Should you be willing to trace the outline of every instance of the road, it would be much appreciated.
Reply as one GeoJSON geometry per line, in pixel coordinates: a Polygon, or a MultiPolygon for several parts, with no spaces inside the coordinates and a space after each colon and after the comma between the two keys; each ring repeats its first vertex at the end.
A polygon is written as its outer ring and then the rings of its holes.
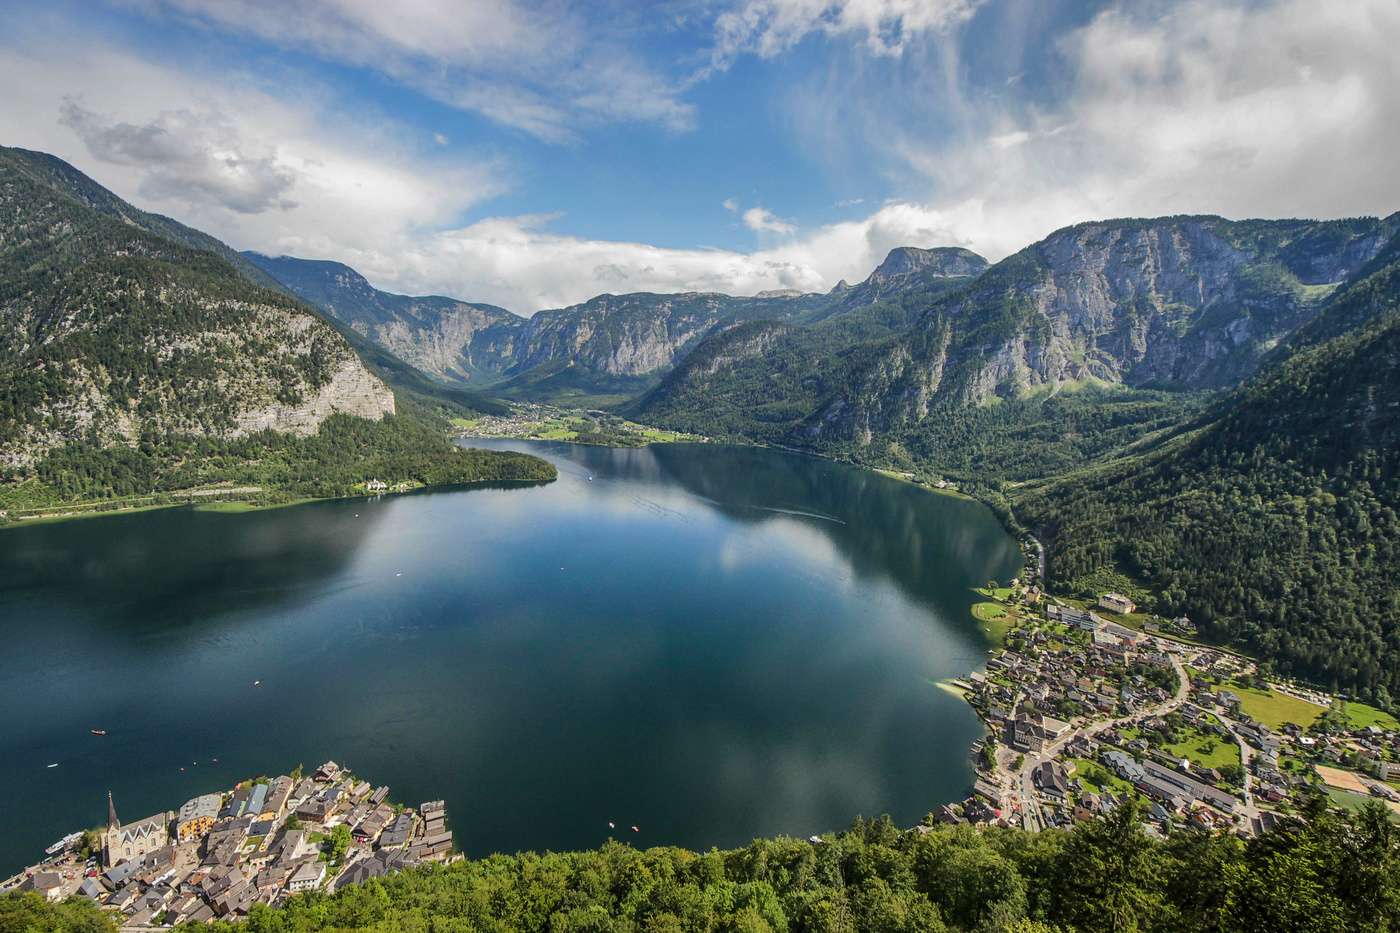
{"type": "Polygon", "coordinates": [[[1027,757],[1021,769],[1011,776],[1013,792],[1018,793],[1023,804],[1022,809],[1023,828],[1031,831],[1043,828],[1043,817],[1035,796],[1031,773],[1035,767],[1043,761],[1057,758],[1067,745],[1077,736],[1091,737],[1109,729],[1122,727],[1132,720],[1155,715],[1164,715],[1177,709],[1185,702],[1189,694],[1190,681],[1182,663],[1175,653],[1169,656],[1180,685],[1173,697],[1154,707],[1146,708],[1129,717],[1098,722],[1086,727],[1072,728],[1059,739],[1043,747],[1040,753],[1027,757]]]}
{"type": "Polygon", "coordinates": [[[1259,810],[1253,799],[1251,785],[1252,781],[1250,766],[1254,752],[1238,732],[1238,724],[1222,716],[1221,719],[1239,746],[1241,757],[1241,763],[1244,769],[1244,781],[1243,785],[1244,803],[1241,813],[1245,820],[1253,820],[1259,816],[1259,810]]]}

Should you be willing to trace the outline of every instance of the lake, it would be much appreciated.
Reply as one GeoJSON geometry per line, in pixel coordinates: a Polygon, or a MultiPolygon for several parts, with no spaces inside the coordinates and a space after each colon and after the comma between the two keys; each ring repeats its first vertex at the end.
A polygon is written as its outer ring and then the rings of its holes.
{"type": "Polygon", "coordinates": [[[109,789],[124,822],[144,817],[259,773],[273,775],[333,758],[410,806],[443,797],[458,847],[472,857],[503,851],[592,848],[614,835],[638,846],[737,847],[756,837],[845,829],[856,815],[890,814],[902,826],[971,791],[970,745],[983,731],[971,709],[936,683],[981,667],[988,644],[970,614],[975,587],[1019,573],[1020,549],[982,504],[819,459],[758,448],[673,444],[625,450],[537,442],[473,441],[473,446],[526,450],[558,464],[558,482],[523,488],[454,488],[234,514],[176,508],[0,529],[0,787],[0,872],[15,872],[66,832],[104,823],[109,789]]]}

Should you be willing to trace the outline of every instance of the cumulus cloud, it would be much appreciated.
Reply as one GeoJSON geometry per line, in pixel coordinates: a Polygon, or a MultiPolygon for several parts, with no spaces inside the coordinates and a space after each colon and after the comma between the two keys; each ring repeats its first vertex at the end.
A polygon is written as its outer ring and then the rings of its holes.
{"type": "Polygon", "coordinates": [[[315,0],[128,0],[128,4],[154,17],[169,16],[307,51],[327,60],[369,68],[440,101],[552,141],[574,140],[580,128],[604,122],[632,120],[657,123],[674,130],[688,129],[693,123],[693,107],[681,100],[679,85],[642,59],[620,16],[606,9],[590,17],[563,3],[517,0],[315,0]]]}
{"type": "Polygon", "coordinates": [[[354,266],[379,286],[410,294],[438,293],[498,304],[523,314],[580,302],[601,293],[703,291],[745,296],[776,287],[825,292],[839,279],[862,280],[894,247],[913,244],[965,244],[957,228],[965,223],[975,227],[975,212],[945,213],[898,203],[861,220],[823,227],[770,248],[749,252],[697,249],[666,249],[643,243],[593,240],[559,234],[549,230],[550,216],[496,217],[463,228],[338,251],[331,257],[318,254],[307,258],[335,258],[354,266]]]}
{"type": "Polygon", "coordinates": [[[777,217],[770,211],[761,207],[754,207],[744,212],[742,216],[744,223],[750,230],[761,233],[766,232],[789,235],[797,231],[796,225],[777,217]]]}
{"type": "MultiPolygon", "coordinates": [[[[1063,225],[1106,217],[1213,211],[1230,216],[1342,216],[1400,209],[1400,183],[1391,155],[1400,145],[1399,11],[1392,0],[1185,1],[1135,14],[1116,6],[1058,39],[1067,82],[1052,101],[1004,96],[967,109],[954,135],[921,135],[907,105],[874,107],[885,71],[841,75],[849,100],[815,96],[810,109],[830,118],[802,147],[815,152],[858,135],[897,155],[917,181],[861,219],[815,226],[726,199],[723,206],[758,237],[753,251],[667,248],[556,233],[553,215],[460,219],[510,187],[510,168],[427,143],[432,133],[358,111],[353,120],[329,114],[335,95],[320,88],[289,101],[236,73],[207,79],[98,46],[69,42],[38,43],[0,55],[0,117],[11,143],[49,151],[75,162],[127,198],[182,201],[180,218],[243,248],[348,262],[387,290],[494,302],[522,313],[579,302],[601,292],[694,290],[746,294],[779,287],[824,292],[841,279],[862,280],[893,247],[958,245],[998,260],[1063,225]],[[65,108],[64,94],[83,97],[65,108]]],[[[846,37],[869,60],[924,72],[926,50],[906,41],[894,61],[897,37],[952,29],[974,9],[970,3],[804,3],[772,3],[735,47],[772,56],[814,30],[846,37]]],[[[248,16],[249,25],[292,45],[297,28],[341,49],[402,47],[401,63],[458,55],[421,24],[433,4],[414,5],[403,23],[350,0],[294,3],[281,27],[260,0],[230,0],[225,14],[195,0],[149,0],[159,15],[248,16]]],[[[492,62],[537,40],[517,35],[508,19],[466,39],[478,61],[492,62]]],[[[579,118],[552,115],[562,97],[541,96],[522,78],[521,107],[540,105],[539,125],[576,129],[579,118]]],[[[613,84],[579,82],[600,94],[586,114],[640,113],[613,84]]],[[[450,67],[452,93],[469,93],[471,64],[450,67]]]]}
{"type": "Polygon", "coordinates": [[[277,160],[275,149],[252,155],[243,151],[239,134],[224,115],[217,113],[196,114],[188,110],[166,111],[144,125],[109,121],[70,98],[63,103],[60,122],[76,132],[92,155],[101,161],[143,168],[146,175],[138,190],[142,195],[157,200],[173,198],[196,204],[213,202],[240,213],[253,214],[272,208],[287,210],[297,205],[283,197],[297,177],[277,160]]]}

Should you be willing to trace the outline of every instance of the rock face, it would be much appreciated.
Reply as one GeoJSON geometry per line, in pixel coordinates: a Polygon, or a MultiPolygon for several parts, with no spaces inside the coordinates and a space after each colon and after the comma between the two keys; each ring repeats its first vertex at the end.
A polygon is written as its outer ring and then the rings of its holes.
{"type": "Polygon", "coordinates": [[[551,364],[569,363],[603,376],[657,379],[681,361],[703,338],[750,319],[815,320],[867,306],[930,279],[972,278],[988,267],[985,259],[966,250],[898,248],[863,284],[837,288],[827,295],[806,294],[792,289],[767,290],[749,298],[710,293],[603,295],[566,308],[542,311],[527,320],[500,308],[442,297],[413,298],[377,291],[356,271],[343,264],[248,253],[244,256],[300,296],[331,313],[398,356],[446,381],[468,381],[484,388],[551,364]]]}
{"type": "Polygon", "coordinates": [[[243,256],[301,297],[337,317],[379,345],[422,370],[448,381],[487,383],[514,365],[514,346],[526,320],[502,308],[436,296],[416,298],[386,293],[374,288],[361,274],[341,263],[268,256],[250,251],[243,256]]]}
{"type": "Polygon", "coordinates": [[[1313,318],[1327,295],[1379,252],[1400,225],[1400,215],[1384,220],[1231,222],[1214,216],[1083,224],[1062,230],[997,265],[967,286],[940,299],[909,332],[869,360],[852,389],[827,400],[806,427],[808,435],[833,430],[864,441],[897,422],[918,422],[937,403],[981,404],[991,399],[1017,397],[1087,380],[1133,385],[1168,383],[1195,389],[1230,389],[1255,372],[1266,353],[1313,318]]]}
{"type": "Polygon", "coordinates": [[[49,156],[0,148],[0,428],[0,462],[11,468],[32,464],[53,447],[73,443],[101,446],[137,443],[146,432],[235,438],[265,428],[311,434],[325,418],[336,411],[373,418],[395,411],[394,393],[366,368],[344,338],[312,310],[289,297],[256,285],[215,253],[191,247],[144,228],[145,215],[124,203],[66,165],[60,173],[49,156]],[[94,199],[113,208],[104,212],[88,205],[94,199]],[[80,198],[68,190],[81,181],[80,198]]]}
{"type": "Polygon", "coordinates": [[[324,419],[339,412],[373,420],[396,412],[393,392],[380,380],[368,372],[354,355],[341,362],[331,375],[330,381],[296,404],[285,404],[272,395],[265,395],[258,404],[245,409],[238,417],[232,436],[241,436],[268,428],[281,432],[305,435],[314,434],[324,419]]]}

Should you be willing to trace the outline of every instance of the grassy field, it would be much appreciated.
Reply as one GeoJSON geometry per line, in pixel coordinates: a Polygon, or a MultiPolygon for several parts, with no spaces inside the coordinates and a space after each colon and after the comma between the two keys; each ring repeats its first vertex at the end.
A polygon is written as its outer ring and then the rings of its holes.
{"type": "Polygon", "coordinates": [[[1241,763],[1238,743],[1231,739],[1196,733],[1190,738],[1173,746],[1167,746],[1165,750],[1175,756],[1189,759],[1194,764],[1199,764],[1204,767],[1219,768],[1228,764],[1237,765],[1241,763]],[[1210,752],[1205,752],[1205,748],[1210,746],[1213,741],[1214,746],[1210,752]]]}
{"type": "Polygon", "coordinates": [[[1284,722],[1291,722],[1305,728],[1325,712],[1325,708],[1285,695],[1251,688],[1229,687],[1231,691],[1240,697],[1242,711],[1273,729],[1278,729],[1284,722]]]}
{"type": "Polygon", "coordinates": [[[1368,803],[1377,802],[1386,803],[1390,810],[1390,817],[1392,821],[1400,823],[1400,813],[1395,811],[1400,805],[1395,803],[1387,803],[1371,796],[1363,796],[1329,788],[1327,792],[1334,804],[1347,810],[1358,811],[1368,803]]]}
{"type": "Polygon", "coordinates": [[[1131,791],[1131,785],[1117,777],[1105,766],[1098,762],[1082,759],[1062,759],[1068,770],[1068,764],[1073,763],[1076,769],[1074,776],[1080,778],[1088,788],[1096,792],[1106,792],[1119,793],[1131,791]]]}
{"type": "Polygon", "coordinates": [[[1364,728],[1373,725],[1387,731],[1400,731],[1400,723],[1391,715],[1366,704],[1357,702],[1347,701],[1346,708],[1347,716],[1353,728],[1364,728]]]}
{"type": "Polygon", "coordinates": [[[1021,618],[1019,614],[1010,610],[1000,602],[983,602],[975,603],[971,611],[992,644],[997,645],[1002,644],[1007,633],[1018,624],[1021,618]]]}

